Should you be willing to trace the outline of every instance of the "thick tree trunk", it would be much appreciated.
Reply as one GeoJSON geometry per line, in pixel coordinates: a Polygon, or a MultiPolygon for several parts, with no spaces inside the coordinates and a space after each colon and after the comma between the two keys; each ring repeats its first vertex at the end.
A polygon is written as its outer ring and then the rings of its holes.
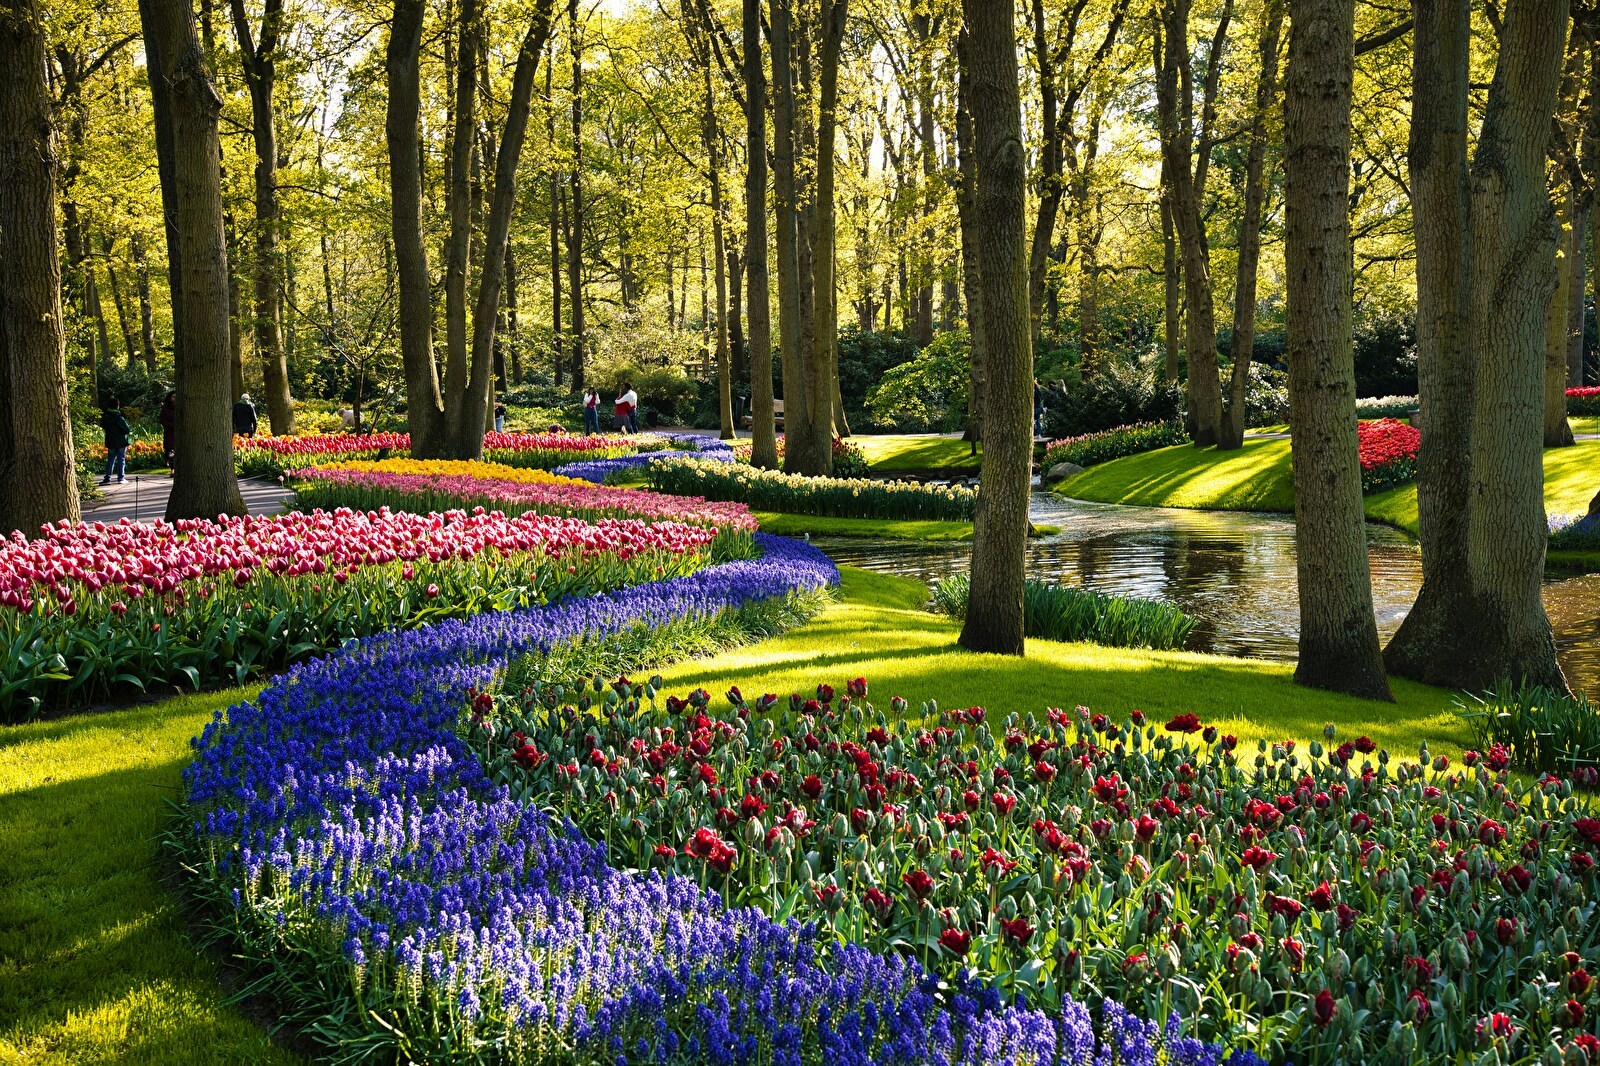
{"type": "Polygon", "coordinates": [[[56,138],[47,82],[43,22],[35,0],[5,0],[0,5],[0,245],[6,250],[0,257],[0,536],[16,529],[31,537],[46,523],[81,518],[68,402],[56,220],[57,172],[56,138]]]}
{"type": "Polygon", "coordinates": [[[761,0],[743,0],[744,75],[746,92],[747,166],[745,187],[749,346],[751,367],[752,463],[759,468],[776,469],[774,397],[772,383],[772,351],[767,220],[767,199],[766,86],[761,53],[761,0]]]}
{"type": "Polygon", "coordinates": [[[1465,0],[1414,0],[1413,106],[1407,153],[1417,249],[1417,342],[1421,436],[1418,458],[1419,533],[1425,578],[1417,600],[1384,652],[1389,673],[1431,683],[1453,685],[1462,672],[1466,633],[1471,629],[1471,591],[1467,565],[1467,529],[1470,506],[1471,424],[1476,378],[1467,326],[1472,259],[1467,135],[1471,12],[1465,0]]]}
{"type": "Polygon", "coordinates": [[[979,250],[981,296],[987,382],[983,420],[984,448],[971,568],[971,595],[959,643],[971,650],[1021,655],[1024,648],[1023,614],[1024,564],[1032,458],[1032,354],[1029,329],[1025,207],[1026,159],[1023,144],[1012,4],[963,0],[968,44],[965,59],[972,86],[967,94],[975,132],[976,188],[971,202],[983,241],[979,250]]]}
{"type": "Polygon", "coordinates": [[[399,330],[407,389],[407,420],[413,455],[423,457],[439,456],[444,448],[444,412],[434,351],[434,315],[426,247],[423,241],[419,55],[425,4],[420,0],[395,0],[386,60],[388,100],[386,132],[391,182],[391,229],[394,243],[399,295],[399,330]]]}
{"type": "Polygon", "coordinates": [[[230,409],[228,269],[223,228],[218,120],[222,104],[198,38],[193,13],[186,0],[140,0],[151,92],[163,101],[169,118],[170,181],[162,181],[164,212],[176,237],[176,248],[168,247],[178,262],[174,326],[176,338],[176,451],[172,487],[166,510],[167,520],[246,513],[234,472],[230,409]]]}
{"type": "Polygon", "coordinates": [[[1286,85],[1285,128],[1287,310],[1291,419],[1295,428],[1293,474],[1295,493],[1300,627],[1296,683],[1380,699],[1391,699],[1383,666],[1372,598],[1358,455],[1353,351],[1352,264],[1348,203],[1351,102],[1354,56],[1354,0],[1290,0],[1291,27],[1286,85]]]}
{"type": "Polygon", "coordinates": [[[1555,244],[1559,231],[1546,186],[1545,159],[1559,86],[1568,15],[1568,0],[1532,0],[1506,8],[1499,58],[1472,169],[1472,291],[1468,335],[1476,345],[1479,380],[1474,398],[1468,555],[1476,630],[1470,637],[1461,683],[1477,687],[1505,677],[1565,689],[1540,591],[1548,531],[1543,497],[1542,434],[1546,311],[1555,283],[1555,244]]]}
{"type": "Polygon", "coordinates": [[[1283,0],[1267,0],[1259,46],[1260,70],[1246,166],[1244,210],[1239,229],[1239,247],[1232,330],[1232,362],[1228,400],[1219,430],[1218,449],[1233,450],[1242,447],[1247,423],[1246,407],[1256,319],[1256,299],[1260,245],[1260,228],[1265,199],[1264,163],[1268,140],[1267,119],[1276,102],[1278,53],[1283,17],[1283,0]]]}
{"type": "Polygon", "coordinates": [[[796,144],[796,110],[792,56],[790,0],[772,0],[770,11],[770,37],[774,90],[774,142],[773,146],[775,241],[777,257],[779,328],[786,442],[783,468],[788,471],[797,470],[793,427],[809,425],[808,398],[804,382],[804,358],[801,352],[799,245],[800,236],[795,158],[796,144]]]}
{"type": "Polygon", "coordinates": [[[254,350],[262,365],[265,397],[271,431],[276,435],[293,434],[294,424],[282,324],[282,252],[279,245],[280,211],[277,176],[278,156],[274,96],[276,77],[276,51],[283,15],[282,0],[266,0],[259,39],[254,40],[243,0],[229,0],[252,112],[252,129],[256,158],[254,173],[255,218],[254,307],[254,350]]]}
{"type": "Polygon", "coordinates": [[[455,28],[456,44],[446,195],[449,229],[445,244],[445,274],[444,279],[446,351],[441,391],[446,429],[441,455],[451,458],[471,458],[471,453],[462,446],[482,425],[481,407],[475,420],[469,417],[469,275],[472,265],[472,245],[474,213],[473,177],[478,129],[477,112],[478,83],[483,34],[478,0],[460,0],[455,28]]]}
{"type": "Polygon", "coordinates": [[[245,378],[242,316],[244,305],[240,275],[241,256],[236,231],[231,213],[224,213],[224,233],[225,251],[228,264],[227,292],[228,310],[228,340],[231,390],[231,402],[238,402],[248,390],[245,378]]]}
{"type": "Polygon", "coordinates": [[[1593,190],[1588,190],[1583,204],[1574,216],[1569,254],[1563,265],[1568,274],[1566,286],[1568,297],[1566,334],[1567,344],[1564,385],[1569,387],[1581,385],[1585,335],[1585,238],[1591,223],[1593,190]]]}
{"type": "Polygon", "coordinates": [[[1548,448],[1572,446],[1575,442],[1567,416],[1567,402],[1565,392],[1567,386],[1568,332],[1572,278],[1569,263],[1582,260],[1582,233],[1577,224],[1574,199],[1576,191],[1569,185],[1565,188],[1559,212],[1560,218],[1555,275],[1556,284],[1550,298],[1546,316],[1543,405],[1543,447],[1548,448]]]}
{"type": "Polygon", "coordinates": [[[582,177],[583,158],[582,139],[582,45],[577,22],[578,7],[576,2],[569,8],[571,39],[571,129],[573,155],[573,167],[569,175],[570,195],[567,205],[568,228],[568,286],[571,328],[569,337],[571,385],[575,392],[581,392],[585,385],[585,356],[586,336],[582,260],[585,222],[582,177]]]}
{"type": "Polygon", "coordinates": [[[813,366],[807,377],[810,387],[807,408],[810,419],[811,448],[815,454],[807,472],[825,476],[832,471],[832,441],[835,434],[836,352],[837,336],[835,158],[839,61],[847,14],[847,0],[822,0],[820,28],[819,103],[815,174],[815,249],[813,261],[813,346],[809,354],[813,366]]]}

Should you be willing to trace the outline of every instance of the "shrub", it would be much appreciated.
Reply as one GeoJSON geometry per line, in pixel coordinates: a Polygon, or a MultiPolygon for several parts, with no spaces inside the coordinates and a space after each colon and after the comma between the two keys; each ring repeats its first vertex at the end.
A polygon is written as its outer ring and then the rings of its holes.
{"type": "Polygon", "coordinates": [[[1085,375],[1077,384],[1050,385],[1045,396],[1046,410],[1044,424],[1046,435],[1055,438],[1070,437],[1136,423],[1181,421],[1182,395],[1178,384],[1164,379],[1157,359],[1129,354],[1106,360],[1094,373],[1085,375]]]}
{"type": "Polygon", "coordinates": [[[1354,362],[1357,396],[1381,396],[1393,394],[1415,394],[1417,387],[1417,371],[1414,312],[1410,311],[1398,312],[1369,308],[1358,310],[1353,329],[1354,362]]]}
{"type": "Polygon", "coordinates": [[[1413,480],[1416,475],[1416,458],[1420,440],[1420,431],[1409,424],[1392,419],[1358,423],[1358,444],[1363,493],[1373,493],[1413,480]]]}
{"type": "Polygon", "coordinates": [[[1053,441],[1046,446],[1041,466],[1046,470],[1059,463],[1066,462],[1084,467],[1139,453],[1188,442],[1189,438],[1180,422],[1130,424],[1129,425],[1053,441]]]}
{"type": "Polygon", "coordinates": [[[1496,760],[1510,759],[1508,765],[1528,772],[1577,776],[1590,785],[1600,782],[1600,709],[1595,708],[1584,694],[1571,695],[1540,686],[1502,681],[1485,693],[1456,697],[1457,710],[1473,730],[1476,746],[1493,753],[1496,760]]]}
{"type": "MultiPolygon", "coordinates": [[[[1246,426],[1253,427],[1284,424],[1290,420],[1290,405],[1286,372],[1267,367],[1260,362],[1252,362],[1246,396],[1246,426]]],[[[1229,385],[1225,369],[1222,384],[1225,396],[1229,385]]]]}
{"type": "Polygon", "coordinates": [[[669,458],[651,462],[643,468],[648,485],[654,490],[715,500],[738,500],[746,503],[754,510],[846,518],[972,520],[978,494],[970,489],[858,478],[812,477],[754,468],[743,464],[669,458]]]}
{"type": "Polygon", "coordinates": [[[338,511],[167,523],[55,526],[37,540],[0,542],[0,722],[29,717],[52,705],[81,705],[111,696],[172,685],[234,684],[358,637],[437,620],[540,603],[699,568],[708,561],[716,530],[693,525],[607,520],[592,525],[577,519],[455,512],[423,515],[338,511]]]}
{"type": "MultiPolygon", "coordinates": [[[[1199,622],[1172,604],[1162,601],[1113,595],[1031,579],[1024,584],[1024,632],[1026,636],[1059,641],[1096,643],[1111,646],[1168,650],[1182,648],[1199,622]]],[[[932,588],[932,600],[935,611],[960,618],[965,616],[970,593],[970,577],[961,573],[937,581],[932,588]]]]}
{"type": "Polygon", "coordinates": [[[891,427],[901,432],[947,431],[960,428],[965,423],[970,372],[969,338],[965,330],[943,331],[913,359],[885,371],[877,385],[868,391],[865,402],[866,410],[876,424],[891,427]]]}

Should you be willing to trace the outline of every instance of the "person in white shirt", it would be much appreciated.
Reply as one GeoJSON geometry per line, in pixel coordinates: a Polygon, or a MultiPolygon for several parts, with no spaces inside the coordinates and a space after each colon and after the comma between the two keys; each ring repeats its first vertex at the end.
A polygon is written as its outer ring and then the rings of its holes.
{"type": "Polygon", "coordinates": [[[598,416],[599,392],[592,387],[585,389],[583,401],[584,434],[599,434],[598,416]]]}
{"type": "Polygon", "coordinates": [[[627,422],[629,433],[639,433],[638,418],[638,396],[630,382],[624,382],[625,393],[619,398],[619,403],[625,404],[627,412],[627,422]]]}

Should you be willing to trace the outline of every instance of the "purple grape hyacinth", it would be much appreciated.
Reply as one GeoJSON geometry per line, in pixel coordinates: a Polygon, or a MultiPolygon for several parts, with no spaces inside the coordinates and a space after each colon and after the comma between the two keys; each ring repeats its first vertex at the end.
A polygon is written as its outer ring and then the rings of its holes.
{"type": "Polygon", "coordinates": [[[556,468],[551,472],[559,476],[577,478],[604,485],[611,476],[626,470],[643,467],[656,460],[682,457],[692,452],[698,458],[730,462],[734,460],[734,450],[728,442],[715,438],[693,434],[666,433],[658,435],[689,445],[689,449],[664,449],[605,459],[571,462],[556,468]]]}
{"type": "MultiPolygon", "coordinates": [[[[230,904],[236,933],[278,966],[314,964],[318,979],[296,987],[323,1000],[293,1004],[309,1031],[335,1041],[356,1025],[363,1040],[421,1060],[713,1062],[945,1064],[1137,1062],[1177,1039],[1108,1005],[1102,1042],[1085,1007],[1068,999],[1059,1015],[1005,1002],[991,987],[944,987],[913,958],[818,940],[816,927],[773,921],[757,909],[732,907],[686,878],[614,870],[603,846],[490,781],[457,730],[465,706],[512,661],[555,647],[839,582],[838,568],[808,544],[758,534],[762,558],[716,565],[690,575],[541,607],[481,615],[354,642],[337,653],[293,667],[250,703],[234,706],[206,727],[184,776],[196,861],[214,899],[230,904]]],[[[1216,1062],[1215,1050],[1190,1041],[1181,1062],[1216,1062]]],[[[1259,1061],[1238,1052],[1230,1066],[1259,1061]]]]}

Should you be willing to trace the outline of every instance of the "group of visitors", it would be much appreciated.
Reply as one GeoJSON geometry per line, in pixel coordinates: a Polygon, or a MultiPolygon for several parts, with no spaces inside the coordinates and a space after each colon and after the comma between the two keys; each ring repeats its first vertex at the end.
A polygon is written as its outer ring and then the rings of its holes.
{"type": "MultiPolygon", "coordinates": [[[[624,381],[618,388],[613,407],[613,429],[622,434],[639,433],[638,412],[638,395],[630,381],[624,381]]],[[[600,433],[599,419],[600,392],[591,386],[585,390],[583,401],[584,430],[587,435],[600,433]]]]}
{"type": "MultiPolygon", "coordinates": [[[[105,465],[100,484],[109,484],[113,478],[120,484],[126,481],[126,457],[131,438],[131,428],[120,402],[115,396],[105,403],[100,421],[106,453],[105,465]]],[[[176,451],[176,391],[168,391],[164,397],[158,416],[162,432],[162,448],[165,466],[170,469],[174,466],[176,451]]],[[[258,415],[249,394],[245,392],[232,407],[231,418],[234,434],[253,437],[258,427],[258,415]]]]}

